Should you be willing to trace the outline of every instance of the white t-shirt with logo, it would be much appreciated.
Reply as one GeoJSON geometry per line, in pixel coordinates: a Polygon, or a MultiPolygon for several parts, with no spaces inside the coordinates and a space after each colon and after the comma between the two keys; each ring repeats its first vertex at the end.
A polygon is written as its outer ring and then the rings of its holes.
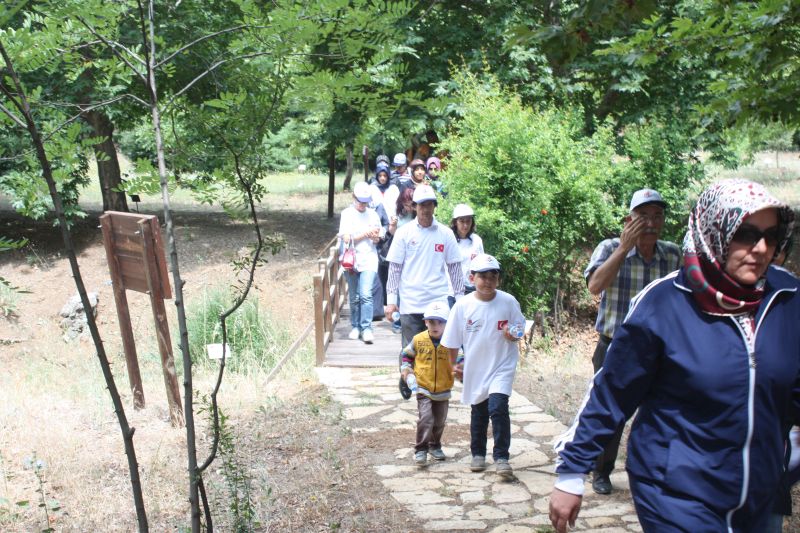
{"type": "Polygon", "coordinates": [[[491,393],[502,393],[510,396],[519,355],[517,343],[506,339],[503,330],[504,326],[525,323],[519,304],[514,297],[503,291],[497,290],[495,298],[487,302],[479,300],[474,292],[460,299],[452,308],[441,342],[445,346],[449,348],[464,347],[464,363],[462,403],[468,405],[478,404],[487,399],[491,393]]]}
{"type": "Polygon", "coordinates": [[[458,244],[461,255],[461,261],[462,271],[464,278],[464,283],[466,287],[473,287],[473,284],[469,282],[470,266],[472,259],[479,254],[485,253],[484,252],[483,242],[480,236],[473,232],[470,238],[462,239],[458,241],[458,244]]]}
{"type": "MultiPolygon", "coordinates": [[[[351,206],[341,212],[339,231],[339,236],[341,237],[346,234],[353,236],[375,229],[379,229],[382,235],[385,231],[381,225],[380,218],[372,208],[366,208],[364,212],[359,212],[355,207],[351,206]]],[[[365,271],[377,272],[378,266],[378,256],[376,246],[371,239],[365,238],[355,243],[356,260],[355,267],[356,272],[367,272],[365,271]]]]}
{"type": "Polygon", "coordinates": [[[403,265],[399,284],[400,314],[416,314],[423,313],[427,305],[434,301],[446,299],[450,291],[446,265],[460,262],[461,258],[456,240],[452,230],[434,219],[430,227],[422,228],[416,219],[397,229],[386,260],[403,265]]]}

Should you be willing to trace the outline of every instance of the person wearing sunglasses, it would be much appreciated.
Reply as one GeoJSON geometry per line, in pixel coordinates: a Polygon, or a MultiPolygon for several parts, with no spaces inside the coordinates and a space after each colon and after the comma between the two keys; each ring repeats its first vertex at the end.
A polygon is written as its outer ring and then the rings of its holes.
{"type": "MultiPolygon", "coordinates": [[[[598,333],[598,340],[592,358],[593,369],[595,373],[603,366],[607,350],[626,313],[634,296],[652,281],[665,276],[679,267],[681,259],[680,249],[676,244],[658,239],[664,226],[666,203],[658,192],[652,189],[640,189],[632,195],[629,207],[629,214],[625,217],[623,230],[619,238],[606,239],[597,246],[584,273],[588,289],[592,294],[601,296],[595,328],[598,333]]],[[[613,492],[610,477],[616,461],[624,426],[620,426],[597,459],[593,472],[592,486],[595,493],[605,495],[613,492]]]]}
{"type": "Polygon", "coordinates": [[[644,531],[764,532],[784,468],[784,439],[786,429],[800,412],[800,300],[796,278],[770,264],[786,245],[794,225],[794,213],[759,184],[745,180],[723,180],[703,190],[690,215],[683,245],[684,261],[682,269],[652,283],[634,298],[627,316],[614,337],[604,362],[572,427],[557,442],[559,476],[550,499],[550,519],[558,533],[574,523],[581,504],[585,476],[616,429],[638,410],[629,438],[626,468],[637,515],[644,531]]]}

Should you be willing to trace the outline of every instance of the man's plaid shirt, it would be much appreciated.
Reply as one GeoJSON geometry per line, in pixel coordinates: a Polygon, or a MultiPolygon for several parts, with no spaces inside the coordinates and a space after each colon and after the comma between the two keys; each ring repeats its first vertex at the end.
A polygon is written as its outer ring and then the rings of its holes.
{"type": "MultiPolygon", "coordinates": [[[[675,243],[658,240],[654,256],[648,265],[634,247],[626,256],[615,281],[601,293],[601,299],[595,329],[604,336],[613,337],[615,331],[622,323],[627,313],[630,303],[634,296],[651,282],[679,268],[681,260],[681,250],[675,243]]],[[[589,265],[584,272],[584,276],[587,281],[592,273],[610,257],[613,252],[620,244],[619,237],[602,241],[593,252],[589,265]]]]}

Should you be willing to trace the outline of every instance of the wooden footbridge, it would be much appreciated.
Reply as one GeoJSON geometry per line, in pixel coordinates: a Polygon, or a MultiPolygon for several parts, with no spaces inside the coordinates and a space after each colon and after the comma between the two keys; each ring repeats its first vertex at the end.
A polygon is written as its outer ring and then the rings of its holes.
{"type": "Polygon", "coordinates": [[[338,248],[334,238],[326,247],[325,253],[318,260],[318,273],[314,275],[314,288],[313,293],[315,318],[314,323],[317,366],[364,367],[397,367],[401,343],[400,335],[392,332],[391,324],[387,320],[373,321],[374,343],[366,344],[360,340],[349,340],[348,335],[351,330],[346,280],[338,259],[338,248]]]}

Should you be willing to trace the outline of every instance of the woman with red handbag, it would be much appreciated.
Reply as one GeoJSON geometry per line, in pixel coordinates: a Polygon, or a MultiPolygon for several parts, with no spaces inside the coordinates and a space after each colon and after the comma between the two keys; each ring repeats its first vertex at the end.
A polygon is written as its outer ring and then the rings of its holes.
{"type": "Polygon", "coordinates": [[[364,343],[371,344],[374,339],[371,324],[373,316],[373,301],[372,290],[378,268],[378,256],[376,245],[384,235],[385,231],[376,212],[368,207],[372,198],[370,186],[364,182],[360,182],[355,185],[353,193],[354,200],[352,205],[343,211],[340,219],[339,236],[342,240],[344,248],[340,262],[346,270],[345,276],[348,284],[351,324],[352,328],[348,338],[352,340],[362,339],[364,343]]]}

